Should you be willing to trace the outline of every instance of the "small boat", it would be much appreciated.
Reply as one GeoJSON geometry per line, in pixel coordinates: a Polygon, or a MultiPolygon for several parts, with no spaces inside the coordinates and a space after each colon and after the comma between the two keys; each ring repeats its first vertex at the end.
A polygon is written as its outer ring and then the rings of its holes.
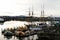
{"type": "Polygon", "coordinates": [[[16,36],[14,35],[19,36],[25,36],[25,32],[26,32],[28,28],[25,26],[20,26],[16,28],[8,28],[2,31],[2,34],[5,36],[14,36],[12,35],[16,36]]]}
{"type": "Polygon", "coordinates": [[[32,24],[26,25],[30,31],[31,30],[40,31],[41,30],[45,27],[47,27],[47,24],[45,23],[37,23],[37,26],[36,24],[32,24]]]}
{"type": "Polygon", "coordinates": [[[4,38],[11,39],[13,37],[11,36],[4,36],[4,38]]]}
{"type": "Polygon", "coordinates": [[[18,37],[25,37],[26,36],[25,32],[19,31],[15,31],[15,36],[18,37]]]}
{"type": "Polygon", "coordinates": [[[3,29],[5,30],[2,30],[2,34],[3,34],[8,30],[3,29]]]}
{"type": "Polygon", "coordinates": [[[5,31],[4,34],[4,36],[13,36],[13,33],[9,31],[5,31]]]}

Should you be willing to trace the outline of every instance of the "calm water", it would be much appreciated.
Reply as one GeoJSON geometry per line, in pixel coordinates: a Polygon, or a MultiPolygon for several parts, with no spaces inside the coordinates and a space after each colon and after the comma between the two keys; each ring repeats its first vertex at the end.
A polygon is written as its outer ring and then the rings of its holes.
{"type": "Polygon", "coordinates": [[[24,24],[28,24],[28,22],[15,21],[9,21],[5,22],[2,26],[0,23],[0,40],[34,40],[38,39],[37,35],[35,35],[23,38],[18,37],[18,38],[13,36],[11,37],[5,37],[1,34],[1,30],[8,28],[12,28],[10,27],[14,28],[12,27],[24,26],[24,24]]]}

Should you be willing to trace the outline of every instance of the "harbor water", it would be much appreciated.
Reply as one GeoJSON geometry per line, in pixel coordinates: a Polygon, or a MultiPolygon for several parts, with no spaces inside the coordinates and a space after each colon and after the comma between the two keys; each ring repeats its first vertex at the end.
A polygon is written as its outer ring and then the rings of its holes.
{"type": "Polygon", "coordinates": [[[10,36],[6,37],[3,35],[2,35],[1,31],[7,28],[14,28],[15,26],[15,28],[19,26],[24,26],[24,24],[28,24],[28,22],[15,21],[6,21],[8,22],[4,22],[2,26],[0,23],[0,40],[34,40],[38,39],[38,36],[37,35],[33,35],[28,37],[21,37],[23,38],[13,36],[9,37],[10,36]]]}

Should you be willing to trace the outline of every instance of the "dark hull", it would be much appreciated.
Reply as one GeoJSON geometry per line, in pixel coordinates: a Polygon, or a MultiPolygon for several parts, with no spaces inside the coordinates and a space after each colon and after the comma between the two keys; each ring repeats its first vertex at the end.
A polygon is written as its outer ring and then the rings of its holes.
{"type": "Polygon", "coordinates": [[[39,32],[38,37],[40,40],[46,40],[44,39],[49,40],[60,40],[60,34],[54,33],[40,33],[39,32]]]}

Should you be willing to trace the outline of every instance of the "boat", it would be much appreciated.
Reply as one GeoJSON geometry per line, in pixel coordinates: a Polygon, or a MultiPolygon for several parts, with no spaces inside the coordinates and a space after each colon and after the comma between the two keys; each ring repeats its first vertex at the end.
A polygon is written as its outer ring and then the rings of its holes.
{"type": "Polygon", "coordinates": [[[3,29],[5,30],[2,30],[2,34],[3,34],[8,30],[3,29]]]}
{"type": "Polygon", "coordinates": [[[47,24],[45,23],[37,23],[37,26],[36,24],[32,24],[26,25],[30,31],[31,30],[39,31],[45,28],[46,26],[47,28],[47,24]]]}
{"type": "Polygon", "coordinates": [[[28,28],[26,26],[22,27],[24,26],[20,26],[16,28],[9,28],[2,30],[2,34],[5,36],[19,36],[23,37],[24,36],[28,36],[25,34],[28,28]]]}
{"type": "Polygon", "coordinates": [[[13,33],[9,31],[5,31],[4,36],[13,36],[13,33]]]}

